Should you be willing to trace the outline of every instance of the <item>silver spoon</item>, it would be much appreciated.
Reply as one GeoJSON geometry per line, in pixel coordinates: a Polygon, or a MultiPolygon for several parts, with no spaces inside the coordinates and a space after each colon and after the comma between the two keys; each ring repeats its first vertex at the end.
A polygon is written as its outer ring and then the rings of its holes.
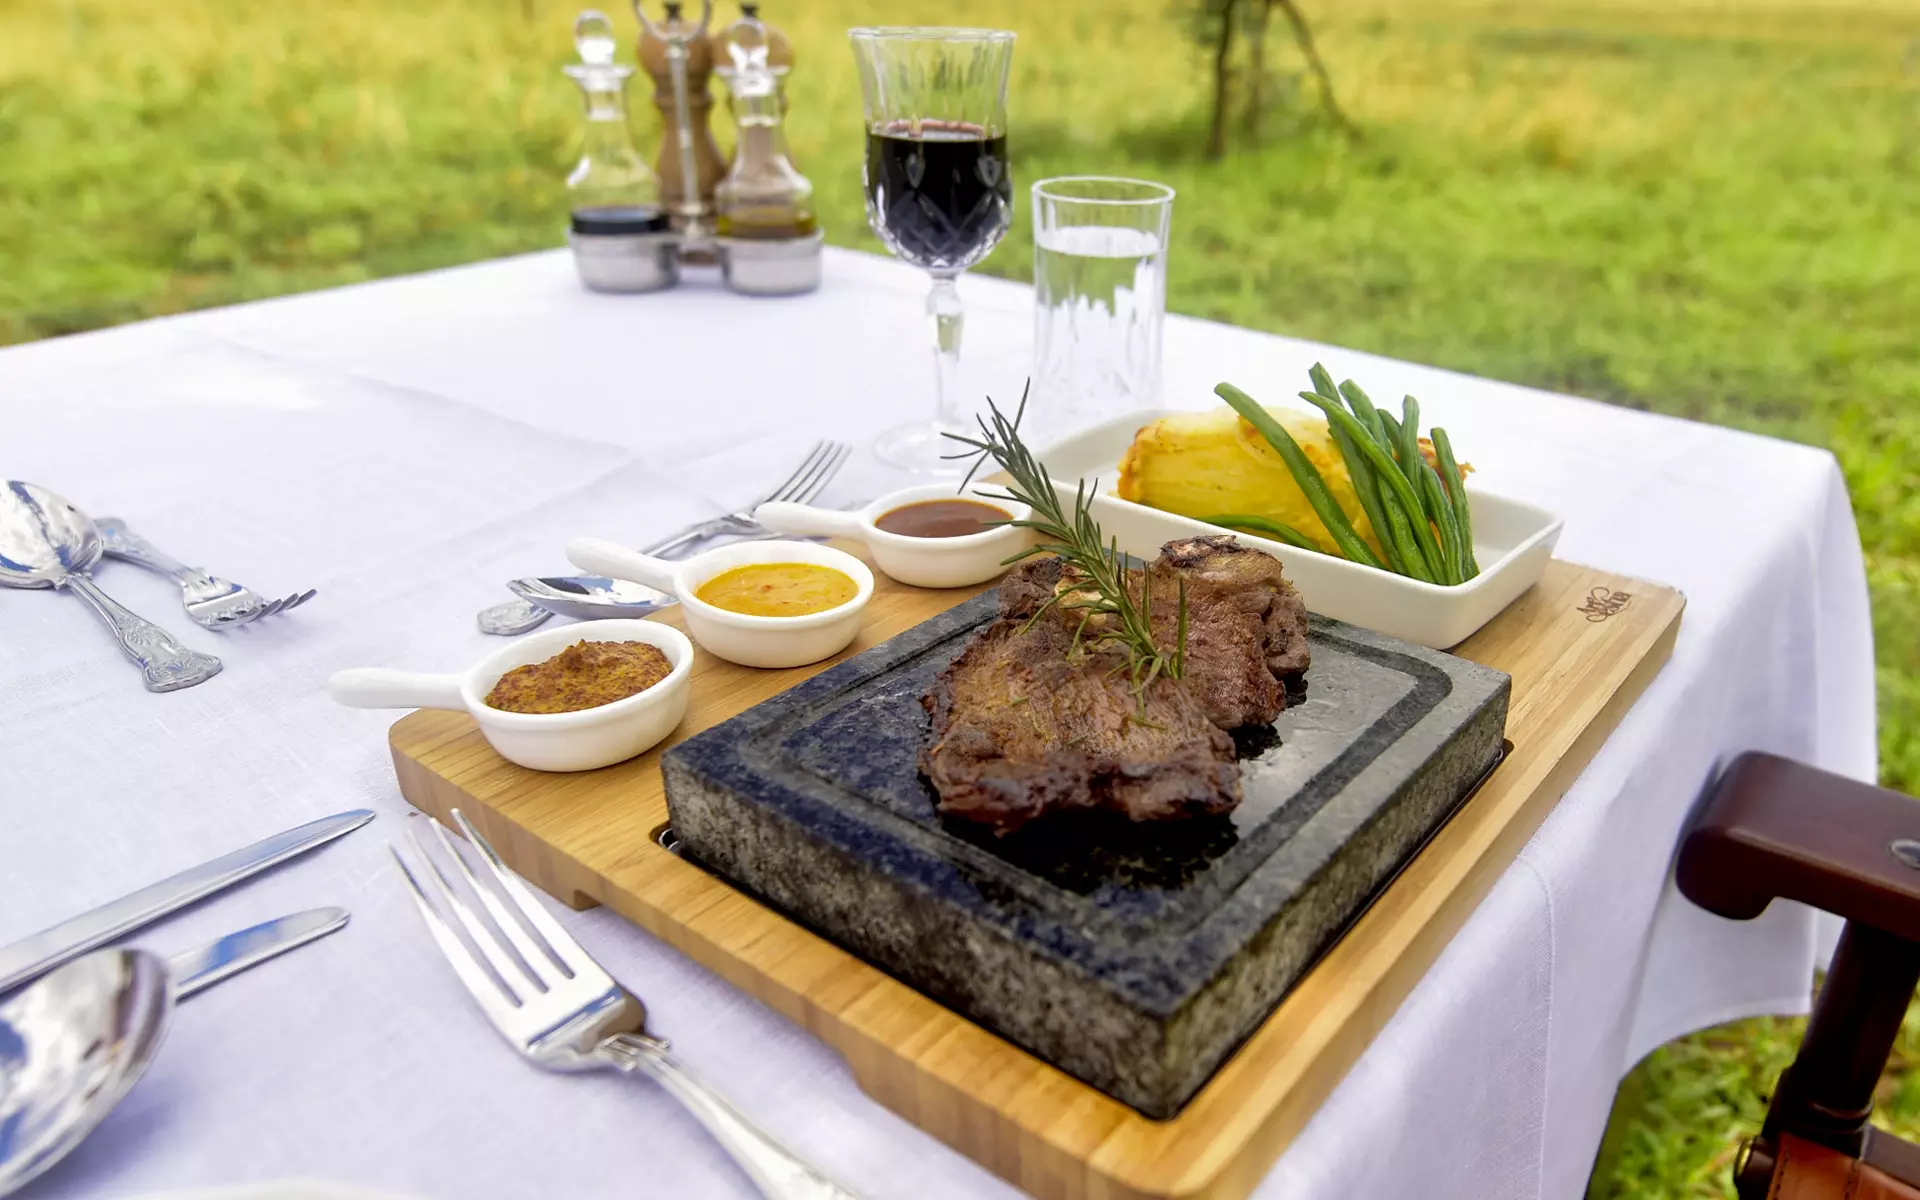
{"type": "Polygon", "coordinates": [[[64,587],[85,601],[113,633],[124,653],[141,667],[148,691],[167,692],[199,684],[219,673],[222,665],[218,658],[180,645],[170,634],[112,600],[94,584],[89,571],[102,555],[102,541],[93,521],[61,496],[31,483],[8,481],[0,491],[0,586],[43,589],[64,587]]]}
{"type": "Polygon", "coordinates": [[[176,1003],[243,970],[345,926],[347,912],[329,907],[275,919],[167,961],[145,950],[112,948],[96,951],[45,976],[0,1002],[0,1132],[0,1197],[9,1194],[63,1159],[104,1119],[142,1076],[162,1041],[176,1003]]]}
{"type": "MultiPolygon", "coordinates": [[[[555,614],[583,621],[617,618],[640,618],[655,610],[680,603],[677,598],[633,582],[616,580],[603,576],[569,576],[514,579],[505,585],[522,599],[489,607],[477,614],[477,626],[484,633],[510,637],[530,631],[555,614]]],[[[826,541],[819,537],[793,536],[765,530],[732,536],[724,533],[711,536],[727,538],[726,544],[744,541],[777,540],[826,541]]],[[[656,549],[643,549],[640,553],[671,558],[676,555],[660,555],[656,549]]],[[[663,544],[678,547],[685,539],[677,537],[663,544]]]]}
{"type": "MultiPolygon", "coordinates": [[[[679,604],[675,597],[640,584],[601,576],[570,576],[510,580],[507,586],[518,596],[550,613],[581,620],[594,620],[612,617],[639,617],[661,608],[679,604]]],[[[482,614],[482,629],[488,630],[482,614]]]]}

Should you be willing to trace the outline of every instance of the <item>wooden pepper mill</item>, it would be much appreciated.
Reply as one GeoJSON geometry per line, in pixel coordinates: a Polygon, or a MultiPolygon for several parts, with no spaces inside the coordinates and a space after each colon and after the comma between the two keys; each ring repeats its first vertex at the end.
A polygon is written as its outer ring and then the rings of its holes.
{"type": "Polygon", "coordinates": [[[685,20],[679,0],[667,0],[665,22],[657,24],[648,18],[639,0],[633,2],[642,30],[636,51],[640,65],[655,82],[654,103],[662,114],[664,138],[655,169],[661,180],[664,203],[676,231],[682,236],[682,260],[697,262],[715,262],[712,240],[714,229],[714,190],[725,172],[725,164],[710,129],[710,117],[714,102],[708,84],[714,66],[713,45],[707,34],[712,0],[704,0],[698,24],[685,20]]]}

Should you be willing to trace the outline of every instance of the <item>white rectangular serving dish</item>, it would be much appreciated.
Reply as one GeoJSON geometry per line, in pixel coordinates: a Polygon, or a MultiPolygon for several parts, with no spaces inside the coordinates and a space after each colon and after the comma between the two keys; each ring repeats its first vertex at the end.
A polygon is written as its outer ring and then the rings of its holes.
{"type": "Polygon", "coordinates": [[[1311,611],[1435,649],[1449,649],[1469,637],[1541,578],[1564,523],[1556,515],[1524,502],[1470,489],[1475,555],[1482,568],[1478,576],[1463,585],[1441,586],[1134,503],[1114,495],[1120,462],[1139,428],[1174,410],[1143,410],[1089,428],[1051,445],[1040,456],[1057,488],[1070,500],[1078,480],[1099,481],[1091,508],[1104,533],[1124,552],[1143,559],[1156,557],[1163,542],[1181,537],[1226,532],[1277,557],[1311,611]]]}

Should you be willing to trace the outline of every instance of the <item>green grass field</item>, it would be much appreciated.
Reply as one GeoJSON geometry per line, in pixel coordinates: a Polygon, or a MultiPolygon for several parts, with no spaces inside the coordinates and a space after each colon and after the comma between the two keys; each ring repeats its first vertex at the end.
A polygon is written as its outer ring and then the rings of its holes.
{"type": "MultiPolygon", "coordinates": [[[[1019,29],[1011,143],[1020,176],[1097,170],[1161,178],[1182,193],[1168,299],[1175,310],[1799,439],[1833,449],[1846,470],[1867,551],[1878,641],[1883,777],[1920,792],[1920,178],[1920,0],[1747,0],[1742,4],[1608,0],[1305,0],[1346,106],[1366,132],[1353,144],[1319,120],[1288,45],[1276,37],[1269,60],[1281,75],[1261,142],[1214,164],[1202,159],[1204,69],[1168,0],[971,0],[965,20],[1019,29]]],[[[247,0],[0,0],[0,344],[168,313],[557,245],[578,102],[556,67],[569,57],[572,10],[548,0],[346,0],[306,7],[247,0]]],[[[1628,1079],[1593,1191],[1600,1196],[1723,1196],[1733,1141],[1757,1124],[1760,1098],[1795,1040],[1793,1022],[1748,1022],[1675,1043],[1628,1079]]],[[[769,0],[802,56],[793,89],[793,142],[835,243],[871,247],[858,192],[859,99],[842,31],[853,23],[953,19],[954,5],[931,0],[769,0]]],[[[1903,1061],[1888,1087],[1887,1120],[1920,1132],[1920,1078],[1903,1061]]],[[[1017,278],[1030,271],[1030,236],[1024,225],[985,268],[1017,278]]],[[[643,102],[635,108],[643,146],[658,138],[643,102]]],[[[1920,1063],[1920,1030],[1901,1050],[1920,1063]]]]}

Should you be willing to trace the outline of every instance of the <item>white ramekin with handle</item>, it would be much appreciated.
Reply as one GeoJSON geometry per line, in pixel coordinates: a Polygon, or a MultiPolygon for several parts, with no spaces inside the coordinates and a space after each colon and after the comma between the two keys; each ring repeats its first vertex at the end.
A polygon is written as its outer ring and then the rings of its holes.
{"type": "Polygon", "coordinates": [[[657,745],[680,723],[688,707],[694,647],[685,635],[671,626],[637,619],[607,619],[541,631],[504,646],[462,674],[433,674],[360,667],[337,672],[329,679],[328,692],[338,703],[357,708],[431,708],[470,712],[489,743],[503,758],[533,770],[565,772],[596,769],[629,759],[657,745]],[[657,647],[670,663],[670,674],[644,691],[606,705],[567,713],[541,714],[507,712],[487,705],[485,699],[500,678],[515,667],[544,662],[582,640],[593,642],[643,642],[657,647]]]}
{"type": "Polygon", "coordinates": [[[849,512],[786,502],[768,502],[755,509],[754,519],[775,532],[800,536],[837,536],[864,542],[882,572],[901,583],[924,588],[946,588],[973,585],[993,579],[1008,569],[1005,560],[1025,546],[1026,530],[1007,524],[974,534],[943,538],[906,536],[881,529],[877,523],[885,514],[912,504],[937,500],[968,500],[988,505],[1006,514],[1011,521],[1031,518],[1030,507],[1002,498],[999,485],[976,484],[959,491],[951,484],[932,484],[890,492],[858,512],[849,512]]]}
{"type": "Polygon", "coordinates": [[[582,538],[570,541],[565,549],[570,562],[583,570],[638,583],[676,595],[692,638],[708,651],[733,663],[760,668],[784,668],[814,663],[838,653],[855,639],[874,588],[874,576],[863,561],[842,551],[816,543],[792,541],[751,541],[722,546],[685,560],[658,559],[601,539],[582,538]],[[857,587],[853,598],[829,610],[799,616],[759,616],[732,612],[699,599],[697,589],[715,577],[736,567],[776,563],[800,563],[827,567],[849,576],[857,587]]]}

